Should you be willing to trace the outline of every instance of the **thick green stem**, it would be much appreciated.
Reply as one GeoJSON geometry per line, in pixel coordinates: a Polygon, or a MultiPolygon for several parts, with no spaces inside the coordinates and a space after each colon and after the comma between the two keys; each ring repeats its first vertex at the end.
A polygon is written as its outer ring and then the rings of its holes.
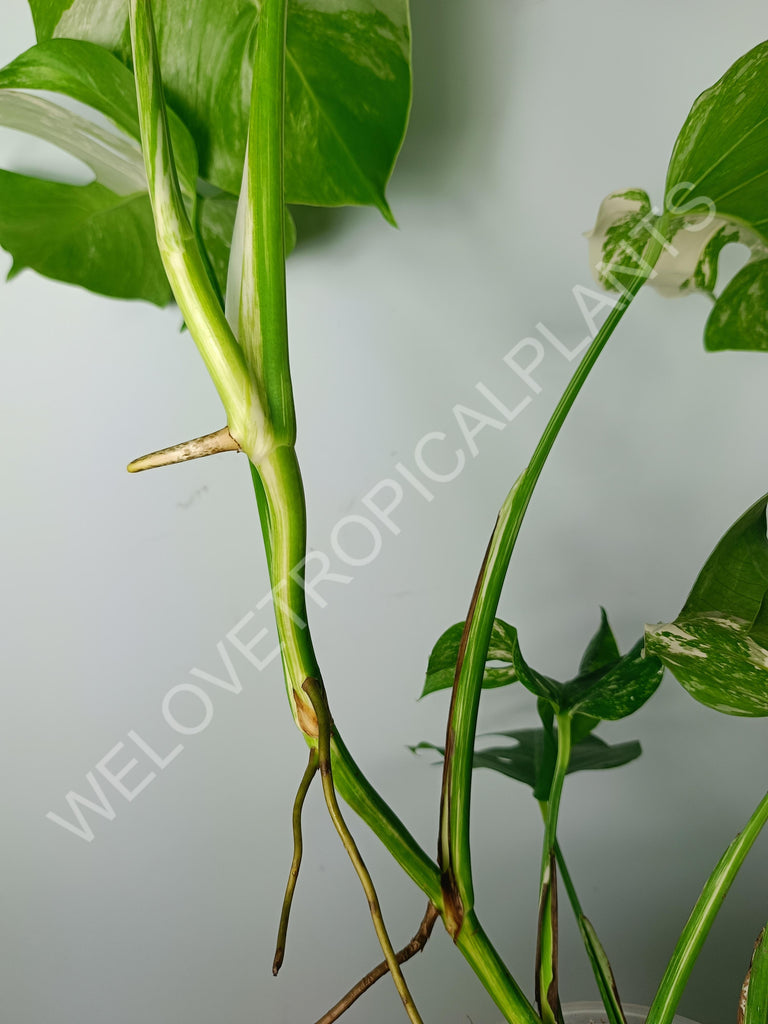
{"type": "Polygon", "coordinates": [[[733,841],[723,855],[705,885],[682,932],[648,1014],[646,1024],[670,1024],[695,962],[724,899],[745,858],[768,819],[768,794],[766,794],[741,832],[733,841]]]}
{"type": "Polygon", "coordinates": [[[285,48],[288,0],[261,0],[257,33],[245,174],[244,240],[239,310],[238,336],[251,372],[262,384],[266,395],[273,434],[276,445],[293,445],[297,434],[289,364],[285,272],[284,162],[285,48]]]}
{"type": "MultiPolygon", "coordinates": [[[[267,550],[273,602],[288,695],[295,720],[311,746],[316,746],[317,728],[313,709],[303,688],[306,678],[321,678],[309,630],[304,581],[304,563],[306,552],[306,506],[298,461],[292,448],[280,447],[252,470],[267,550]]],[[[438,868],[360,771],[334,725],[331,744],[334,775],[339,793],[379,837],[398,862],[439,910],[442,906],[438,868]]]]}
{"type": "Polygon", "coordinates": [[[484,671],[493,623],[510,560],[534,489],[559,432],[580,390],[607,342],[645,280],[650,276],[663,248],[666,223],[663,217],[644,249],[641,269],[621,295],[593,340],[560,399],[526,469],[515,483],[500,511],[479,576],[468,614],[458,660],[447,730],[441,809],[439,849],[447,909],[456,929],[474,904],[470,843],[470,798],[477,715],[484,671]]]}
{"type": "Polygon", "coordinates": [[[485,933],[473,911],[466,915],[460,934],[455,938],[455,943],[507,1020],[513,1024],[541,1024],[540,1019],[512,976],[485,933]]]}
{"type": "Polygon", "coordinates": [[[242,351],[230,328],[210,280],[205,259],[199,247],[194,227],[189,219],[179,185],[168,126],[150,0],[131,0],[129,7],[131,35],[142,146],[159,251],[175,298],[226,410],[230,432],[243,450],[256,460],[271,444],[271,433],[258,383],[250,374],[242,351]]]}
{"type": "Polygon", "coordinates": [[[265,517],[268,525],[269,566],[272,597],[288,696],[293,715],[300,729],[309,737],[317,737],[317,727],[311,702],[302,687],[306,678],[321,678],[308,627],[303,570],[306,551],[306,506],[302,481],[295,450],[290,447],[277,447],[256,466],[263,493],[262,523],[265,517]]]}

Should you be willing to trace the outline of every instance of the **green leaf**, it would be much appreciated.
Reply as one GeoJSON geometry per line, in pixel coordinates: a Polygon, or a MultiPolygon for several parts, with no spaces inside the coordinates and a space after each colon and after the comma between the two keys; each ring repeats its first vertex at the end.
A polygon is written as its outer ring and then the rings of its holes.
{"type": "Polygon", "coordinates": [[[763,928],[755,945],[749,970],[742,995],[743,1007],[743,1015],[739,1018],[742,1024],[764,1024],[768,1018],[768,943],[766,939],[766,929],[763,928]]]}
{"type": "MultiPolygon", "coordinates": [[[[536,789],[541,779],[540,775],[530,770],[544,760],[548,736],[544,729],[528,729],[499,733],[515,740],[515,745],[493,747],[475,752],[475,767],[485,767],[513,777],[536,789]]],[[[638,741],[630,741],[611,746],[598,737],[591,734],[573,744],[566,774],[582,771],[601,770],[621,766],[639,757],[642,752],[638,741]]],[[[546,799],[547,787],[543,787],[546,794],[539,799],[546,799]]]]}
{"type": "MultiPolygon", "coordinates": [[[[593,720],[618,720],[634,712],[646,702],[659,686],[663,675],[663,666],[657,658],[647,657],[642,639],[622,658],[619,654],[615,639],[609,625],[605,611],[601,608],[601,625],[587,647],[581,663],[582,673],[570,682],[563,684],[534,670],[525,660],[520,649],[516,631],[510,627],[513,640],[512,655],[515,670],[519,679],[527,689],[541,699],[548,701],[555,712],[578,713],[593,720]]],[[[588,725],[586,732],[595,726],[588,725]]]]}
{"type": "MultiPolygon", "coordinates": [[[[523,783],[531,788],[536,799],[546,801],[550,790],[556,752],[553,739],[546,729],[521,729],[495,734],[514,740],[511,744],[488,747],[474,751],[473,767],[492,770],[523,783]]],[[[573,744],[567,774],[583,771],[603,770],[627,764],[641,756],[641,746],[636,740],[612,745],[593,735],[589,735],[573,744]]],[[[418,750],[432,750],[444,755],[444,748],[425,742],[410,748],[414,753],[418,750]]]]}
{"type": "Polygon", "coordinates": [[[768,242],[768,42],[763,42],[738,59],[718,82],[699,96],[695,102],[677,139],[670,162],[666,185],[667,207],[673,214],[685,217],[706,212],[713,207],[703,202],[702,196],[716,207],[717,216],[746,225],[768,242]]]}
{"type": "Polygon", "coordinates": [[[768,318],[765,313],[768,308],[768,258],[750,262],[738,272],[723,291],[709,317],[705,329],[705,347],[710,351],[737,350],[768,351],[768,318]]]}
{"type": "MultiPolygon", "coordinates": [[[[768,245],[768,42],[761,43],[735,62],[723,77],[696,99],[675,144],[669,165],[665,193],[665,209],[669,219],[668,246],[655,267],[651,285],[669,297],[699,289],[714,298],[721,252],[726,245],[740,243],[751,249],[750,262],[718,297],[705,329],[705,345],[710,352],[728,349],[767,351],[768,345],[765,310],[768,245]]],[[[597,280],[610,290],[622,287],[621,270],[629,271],[638,264],[632,252],[638,249],[636,239],[650,210],[649,199],[638,189],[610,195],[602,204],[590,240],[590,264],[597,280]]]]}
{"type": "Polygon", "coordinates": [[[704,566],[681,612],[674,622],[646,627],[646,646],[649,651],[659,657],[694,698],[715,709],[733,715],[759,717],[768,715],[768,546],[765,518],[768,496],[763,496],[725,534],[704,566]]]}
{"type": "Polygon", "coordinates": [[[601,607],[601,620],[599,628],[589,642],[579,666],[579,675],[587,675],[609,668],[620,659],[620,652],[612,630],[609,624],[606,611],[601,607]]]}
{"type": "Polygon", "coordinates": [[[99,293],[120,298],[140,297],[161,306],[170,302],[171,294],[158,252],[150,204],[146,193],[122,197],[95,182],[83,187],[44,181],[0,170],[0,245],[13,254],[12,277],[27,266],[51,278],[77,284],[99,293]]]}
{"type": "Polygon", "coordinates": [[[127,62],[130,56],[130,39],[127,14],[127,0],[29,0],[38,42],[46,41],[55,35],[72,38],[86,38],[105,48],[119,53],[124,56],[127,62]]]}
{"type": "Polygon", "coordinates": [[[38,95],[8,89],[0,91],[0,126],[28,132],[59,147],[87,165],[101,184],[120,195],[127,195],[147,190],[146,178],[140,146],[126,136],[103,129],[92,122],[38,95]]]}
{"type": "Polygon", "coordinates": [[[612,968],[606,953],[593,926],[587,917],[581,913],[579,920],[579,927],[601,996],[610,1024],[627,1024],[612,968]]]}
{"type": "Polygon", "coordinates": [[[731,527],[718,543],[699,574],[679,616],[689,618],[699,615],[715,615],[753,621],[756,617],[768,588],[768,541],[766,537],[766,506],[768,494],[753,504],[731,527]]]}
{"type": "Polygon", "coordinates": [[[288,202],[334,206],[352,203],[374,204],[391,220],[384,193],[404,136],[410,104],[410,32],[407,0],[380,0],[376,3],[348,3],[343,10],[335,0],[304,0],[289,7],[287,47],[286,188],[288,202]],[[325,170],[321,178],[317,173],[318,166],[325,170]]]}
{"type": "Polygon", "coordinates": [[[604,673],[578,678],[563,686],[562,697],[563,707],[604,720],[618,720],[635,712],[651,697],[658,687],[663,676],[664,666],[658,658],[647,655],[642,638],[629,652],[604,673]]]}
{"type": "Polygon", "coordinates": [[[670,162],[666,185],[667,207],[681,222],[690,224],[704,213],[716,215],[715,225],[723,225],[709,240],[697,267],[695,285],[710,292],[714,291],[719,253],[724,245],[738,240],[752,247],[753,261],[740,271],[717,301],[705,329],[705,346],[710,350],[768,350],[768,333],[765,315],[766,275],[765,247],[768,242],[768,42],[763,42],[736,61],[723,77],[695,101],[676,143],[670,162]]]}
{"type": "MultiPolygon", "coordinates": [[[[93,43],[67,39],[56,39],[31,47],[0,71],[0,90],[34,89],[56,92],[86,104],[105,116],[118,128],[134,139],[139,140],[139,127],[134,76],[116,57],[93,43]]],[[[191,135],[177,116],[169,112],[169,125],[176,163],[182,187],[189,196],[195,195],[197,174],[197,155],[191,135]]],[[[33,134],[39,134],[34,109],[30,107],[24,125],[13,124],[33,134]]],[[[133,146],[134,158],[143,171],[143,161],[139,148],[133,146]]],[[[47,138],[66,149],[66,131],[61,138],[47,138]]],[[[117,134],[114,144],[124,146],[127,141],[117,134]]]]}
{"type": "MultiPolygon", "coordinates": [[[[444,632],[436,643],[429,657],[425,683],[420,698],[437,691],[451,688],[453,684],[464,623],[462,622],[454,625],[444,632]]],[[[512,664],[515,630],[501,619],[495,619],[493,626],[487,662],[499,661],[506,664],[499,666],[486,665],[483,681],[483,688],[495,688],[515,682],[517,678],[512,664]]]]}
{"type": "Polygon", "coordinates": [[[512,656],[515,671],[520,682],[534,695],[549,702],[555,711],[560,711],[562,707],[562,684],[555,680],[532,669],[525,660],[520,649],[517,632],[514,628],[510,627],[513,641],[512,656]]]}
{"type": "Polygon", "coordinates": [[[680,619],[673,623],[647,627],[646,642],[649,650],[659,657],[688,692],[697,700],[715,710],[736,716],[761,717],[768,715],[768,651],[749,636],[747,622],[728,618],[700,617],[691,620],[680,619]]]}
{"type": "MultiPolygon", "coordinates": [[[[316,205],[374,204],[391,220],[384,192],[403,139],[410,106],[410,32],[407,0],[353,0],[342,6],[335,0],[293,0],[288,13],[285,189],[287,202],[316,205]]],[[[202,176],[224,191],[239,194],[243,163],[258,12],[253,0],[156,0],[153,6],[161,59],[161,71],[170,103],[189,127],[197,145],[202,176]]],[[[54,36],[89,40],[105,47],[128,64],[127,6],[123,0],[31,0],[39,40],[54,36]]]]}
{"type": "MultiPolygon", "coordinates": [[[[172,299],[157,247],[149,203],[143,156],[138,142],[139,130],[134,77],[115,57],[91,43],[60,39],[34,46],[0,71],[0,124],[26,131],[55,144],[88,164],[97,180],[88,186],[62,185],[4,171],[0,180],[0,242],[13,256],[12,276],[27,266],[49,277],[79,285],[108,296],[143,299],[163,306],[172,299]],[[40,96],[20,90],[50,90],[89,105],[111,121],[116,130],[108,130],[40,96]]],[[[194,197],[197,177],[197,160],[193,140],[177,117],[170,119],[171,136],[181,155],[179,175],[189,197],[194,197]]]]}

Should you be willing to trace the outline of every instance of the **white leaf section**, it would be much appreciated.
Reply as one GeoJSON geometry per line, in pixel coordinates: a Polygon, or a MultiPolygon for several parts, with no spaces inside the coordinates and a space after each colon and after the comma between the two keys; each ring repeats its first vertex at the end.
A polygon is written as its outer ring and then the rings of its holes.
{"type": "MultiPolygon", "coordinates": [[[[726,244],[740,243],[751,250],[751,260],[766,256],[766,249],[761,239],[743,225],[722,217],[700,215],[680,220],[679,227],[660,257],[648,282],[659,294],[670,298],[701,291],[712,294],[717,281],[719,253],[726,244]]],[[[613,291],[616,287],[611,280],[611,267],[614,279],[621,279],[621,273],[614,268],[632,265],[651,229],[653,214],[646,195],[635,188],[610,194],[601,202],[595,225],[585,236],[588,240],[590,269],[597,283],[613,291]]]]}
{"type": "Polygon", "coordinates": [[[22,131],[54,144],[90,167],[99,183],[119,195],[129,195],[147,190],[147,181],[140,145],[123,133],[108,131],[51,101],[36,95],[16,90],[0,90],[0,123],[5,127],[22,131]]]}

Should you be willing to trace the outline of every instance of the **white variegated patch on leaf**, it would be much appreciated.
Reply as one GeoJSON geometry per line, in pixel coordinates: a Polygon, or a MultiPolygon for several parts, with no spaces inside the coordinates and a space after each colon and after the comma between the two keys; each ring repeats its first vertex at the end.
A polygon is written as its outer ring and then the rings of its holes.
{"type": "MultiPolygon", "coordinates": [[[[649,283],[659,294],[671,298],[702,291],[713,297],[717,285],[720,254],[727,244],[740,244],[750,249],[750,261],[763,259],[768,253],[762,238],[744,226],[718,217],[697,216],[677,222],[675,233],[668,242],[649,279],[649,283]]],[[[594,228],[588,233],[590,269],[597,283],[610,291],[617,291],[628,283],[630,275],[638,268],[643,247],[658,220],[647,194],[640,189],[629,189],[608,195],[601,204],[594,228]]]]}
{"type": "Polygon", "coordinates": [[[647,626],[645,639],[647,651],[661,660],[690,694],[701,703],[727,714],[754,717],[768,716],[768,540],[766,536],[766,506],[768,496],[763,496],[741,516],[722,538],[702,569],[681,612],[674,622],[647,626]]]}
{"type": "Polygon", "coordinates": [[[740,620],[703,616],[699,618],[651,626],[646,628],[646,648],[666,665],[677,679],[697,701],[726,714],[753,717],[768,716],[768,652],[749,635],[750,623],[740,620]]]}

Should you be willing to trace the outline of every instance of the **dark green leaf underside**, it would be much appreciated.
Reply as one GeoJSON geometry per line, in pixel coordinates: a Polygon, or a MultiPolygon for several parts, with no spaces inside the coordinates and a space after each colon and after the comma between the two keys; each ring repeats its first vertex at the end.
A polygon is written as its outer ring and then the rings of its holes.
{"type": "MultiPolygon", "coordinates": [[[[536,799],[547,800],[554,764],[555,750],[545,729],[523,729],[498,734],[508,737],[515,742],[507,745],[499,745],[475,751],[473,762],[474,768],[486,768],[522,782],[533,790],[536,799]]],[[[574,744],[567,773],[594,770],[602,770],[624,765],[640,757],[641,747],[637,741],[629,741],[611,746],[591,733],[574,744]]],[[[428,743],[419,743],[413,750],[428,749],[444,755],[444,748],[428,743]]]]}

